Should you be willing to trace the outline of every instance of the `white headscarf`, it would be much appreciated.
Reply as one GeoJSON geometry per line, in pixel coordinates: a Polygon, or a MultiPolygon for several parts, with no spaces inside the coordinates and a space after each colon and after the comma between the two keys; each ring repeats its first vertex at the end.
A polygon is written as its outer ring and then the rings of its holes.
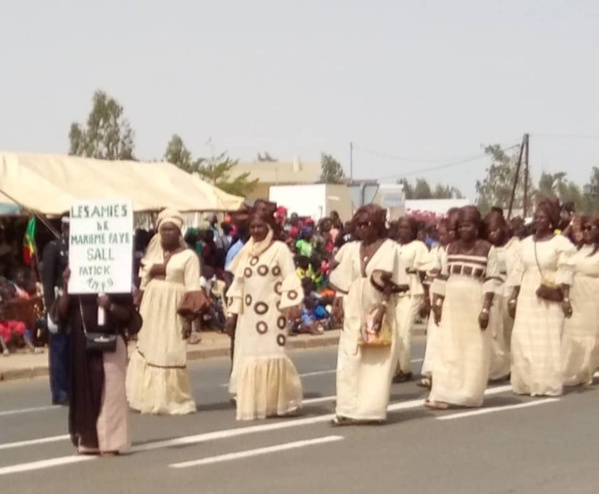
{"type": "Polygon", "coordinates": [[[153,237],[148,245],[146,252],[141,261],[142,268],[143,267],[163,262],[164,252],[161,243],[161,239],[159,231],[161,226],[168,223],[176,226],[179,231],[180,237],[180,246],[183,248],[187,248],[182,235],[182,229],[185,223],[185,221],[181,213],[173,209],[164,209],[159,215],[156,224],[157,232],[153,237]]]}

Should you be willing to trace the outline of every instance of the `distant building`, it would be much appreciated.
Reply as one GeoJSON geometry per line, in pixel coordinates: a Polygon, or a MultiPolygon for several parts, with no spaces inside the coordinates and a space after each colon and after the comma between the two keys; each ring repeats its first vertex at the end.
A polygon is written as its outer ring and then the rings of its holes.
{"type": "Polygon", "coordinates": [[[261,161],[238,163],[233,170],[232,179],[244,173],[250,173],[249,179],[259,181],[252,192],[248,195],[248,199],[268,199],[270,194],[270,187],[276,185],[296,185],[315,184],[319,182],[321,174],[321,166],[320,162],[312,162],[304,163],[297,158],[290,162],[271,162],[261,161]]]}

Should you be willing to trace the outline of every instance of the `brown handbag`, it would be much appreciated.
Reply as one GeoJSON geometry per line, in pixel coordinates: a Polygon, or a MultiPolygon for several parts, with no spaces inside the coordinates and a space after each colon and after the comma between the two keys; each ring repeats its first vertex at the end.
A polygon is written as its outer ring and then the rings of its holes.
{"type": "Polygon", "coordinates": [[[534,244],[535,258],[536,263],[542,278],[541,283],[537,289],[536,294],[539,298],[549,302],[559,303],[564,300],[564,296],[562,288],[557,284],[553,282],[548,281],[543,274],[538,258],[537,253],[537,242],[533,239],[534,244]]]}

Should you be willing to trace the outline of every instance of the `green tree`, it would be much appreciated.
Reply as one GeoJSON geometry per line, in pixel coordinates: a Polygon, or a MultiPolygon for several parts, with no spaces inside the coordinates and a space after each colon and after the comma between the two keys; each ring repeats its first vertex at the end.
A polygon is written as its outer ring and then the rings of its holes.
{"type": "Polygon", "coordinates": [[[464,197],[460,190],[455,187],[441,184],[437,184],[433,192],[433,198],[438,199],[463,199],[464,197]]]}
{"type": "Polygon", "coordinates": [[[197,171],[203,180],[214,185],[224,191],[237,196],[246,197],[253,189],[259,180],[250,180],[250,174],[248,172],[236,175],[234,173],[235,168],[238,164],[238,160],[231,159],[225,151],[219,155],[208,159],[199,158],[195,163],[197,171]]]}
{"type": "Polygon", "coordinates": [[[588,182],[583,186],[584,204],[583,208],[585,212],[595,214],[599,213],[599,167],[593,167],[588,182]]]}
{"type": "Polygon", "coordinates": [[[260,162],[277,162],[278,160],[270,155],[267,151],[263,153],[258,153],[257,156],[257,161],[260,162]]]}
{"type": "MultiPolygon", "coordinates": [[[[477,201],[477,205],[483,212],[487,212],[490,208],[495,206],[500,207],[507,211],[509,207],[514,181],[516,177],[517,163],[517,155],[508,153],[500,145],[495,144],[486,147],[484,151],[491,158],[491,165],[486,170],[486,176],[482,181],[478,179],[476,183],[477,201]]],[[[523,209],[524,187],[524,175],[522,166],[521,172],[518,178],[513,206],[514,209],[523,209]]],[[[529,178],[528,191],[528,210],[530,213],[533,191],[532,182],[529,178]]]]}
{"type": "Polygon", "coordinates": [[[432,190],[427,180],[421,178],[417,178],[414,188],[414,193],[415,199],[429,199],[433,198],[432,190]]]}
{"type": "Polygon", "coordinates": [[[579,186],[566,178],[566,172],[559,172],[554,174],[543,172],[540,177],[536,193],[540,197],[547,197],[554,196],[558,198],[562,203],[571,202],[575,205],[577,211],[583,210],[587,205],[583,194],[579,186]]]}
{"type": "Polygon", "coordinates": [[[404,199],[409,200],[415,199],[414,189],[410,183],[407,179],[401,179],[396,182],[404,187],[403,188],[404,199]]]}
{"type": "Polygon", "coordinates": [[[70,147],[68,154],[108,160],[134,160],[134,133],[129,122],[124,116],[124,109],[117,101],[102,91],[97,91],[93,97],[93,105],[86,124],[72,123],[69,134],[70,147]]]}
{"type": "Polygon", "coordinates": [[[185,171],[189,173],[197,171],[198,163],[193,160],[192,154],[185,145],[180,135],[174,134],[168,144],[164,156],[165,161],[173,164],[185,171]]]}
{"type": "Polygon", "coordinates": [[[323,153],[321,157],[321,171],[320,182],[330,184],[340,184],[345,183],[346,179],[344,171],[340,163],[334,158],[330,155],[323,153]]]}
{"type": "Polygon", "coordinates": [[[413,186],[407,179],[400,179],[398,182],[403,185],[404,193],[405,198],[409,200],[422,199],[462,199],[463,197],[462,193],[456,188],[451,186],[438,183],[433,188],[426,179],[418,178],[413,186]]]}

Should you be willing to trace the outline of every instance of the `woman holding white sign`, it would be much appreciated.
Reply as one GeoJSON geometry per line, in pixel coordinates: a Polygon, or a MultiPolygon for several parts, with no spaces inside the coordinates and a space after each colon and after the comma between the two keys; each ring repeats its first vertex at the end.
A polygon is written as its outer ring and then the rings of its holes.
{"type": "Polygon", "coordinates": [[[127,451],[130,447],[130,438],[125,383],[127,360],[126,336],[136,333],[141,328],[141,320],[135,310],[131,294],[113,295],[70,295],[68,290],[69,270],[64,272],[64,289],[55,306],[57,320],[70,328],[71,348],[70,398],[69,409],[69,430],[71,439],[79,454],[96,455],[113,455],[127,451]],[[104,322],[98,320],[99,308],[103,312],[104,322]]]}
{"type": "Polygon", "coordinates": [[[183,217],[177,211],[165,210],[158,216],[157,227],[158,233],[151,241],[142,262],[140,290],[142,294],[140,310],[144,323],[139,335],[137,347],[130,360],[127,378],[127,396],[131,408],[145,414],[182,415],[196,412],[196,406],[192,394],[186,366],[186,341],[191,333],[191,323],[198,316],[206,301],[200,286],[200,263],[196,253],[186,247],[182,237],[183,217]]]}

